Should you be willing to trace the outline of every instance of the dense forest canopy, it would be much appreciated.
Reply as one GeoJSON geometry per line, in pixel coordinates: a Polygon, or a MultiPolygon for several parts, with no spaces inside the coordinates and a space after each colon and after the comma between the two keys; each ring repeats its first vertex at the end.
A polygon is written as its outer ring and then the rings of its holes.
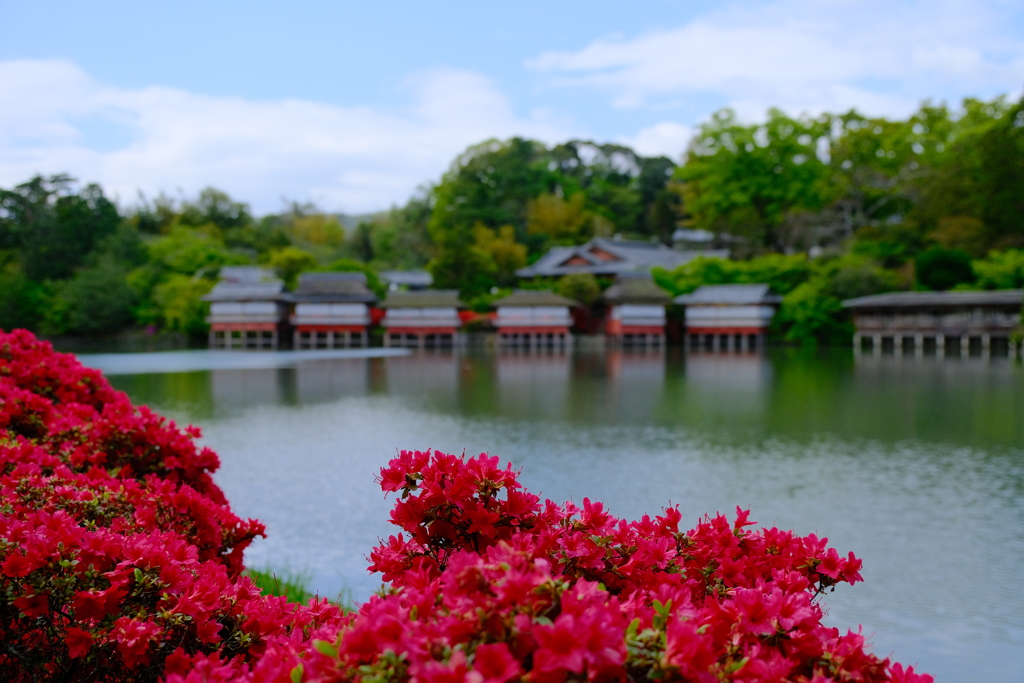
{"type": "Polygon", "coordinates": [[[791,118],[773,109],[764,124],[742,125],[728,109],[717,113],[697,131],[683,164],[676,172],[686,210],[685,222],[697,227],[742,237],[747,252],[804,250],[815,245],[838,246],[851,237],[878,243],[876,255],[894,266],[931,242],[981,255],[994,248],[1024,247],[1024,226],[1019,219],[1024,206],[1024,111],[1020,102],[1011,106],[1003,97],[990,102],[966,99],[960,112],[926,103],[906,120],[871,119],[857,113],[791,118]]]}
{"type": "Polygon", "coordinates": [[[428,232],[435,251],[429,266],[439,286],[456,287],[467,295],[480,294],[496,284],[505,286],[514,282],[514,270],[535,259],[552,246],[582,243],[594,236],[616,234],[669,241],[676,222],[675,211],[658,211],[659,204],[675,205],[678,197],[667,188],[675,163],[664,157],[644,158],[625,146],[572,141],[549,149],[539,142],[515,138],[505,142],[489,141],[473,147],[458,157],[432,192],[433,208],[428,223],[428,232]]]}
{"type": "MultiPolygon", "coordinates": [[[[1000,97],[990,101],[967,99],[957,109],[926,103],[904,121],[866,117],[856,112],[793,117],[773,109],[761,123],[743,123],[729,109],[717,112],[699,128],[681,160],[642,156],[626,146],[575,140],[554,146],[520,138],[484,141],[460,154],[436,184],[423,186],[405,205],[358,219],[326,213],[312,205],[291,204],[279,214],[255,217],[246,205],[211,187],[190,200],[158,196],[119,208],[97,184],[79,185],[66,175],[40,176],[0,193],[0,328],[25,327],[50,335],[108,333],[138,325],[200,337],[206,328],[200,296],[209,291],[223,265],[258,263],[274,268],[289,285],[307,270],[364,270],[380,292],[379,269],[428,268],[438,287],[458,288],[469,301],[486,302],[492,290],[516,285],[515,270],[536,260],[552,246],[580,244],[597,235],[670,243],[679,227],[707,230],[739,260],[699,259],[671,273],[656,272],[656,280],[675,295],[712,282],[771,282],[785,300],[778,331],[793,340],[844,340],[850,330],[839,306],[841,298],[901,288],[1024,287],[1024,104],[1000,97]]],[[[568,286],[593,289],[594,283],[572,283],[568,286]]]]}

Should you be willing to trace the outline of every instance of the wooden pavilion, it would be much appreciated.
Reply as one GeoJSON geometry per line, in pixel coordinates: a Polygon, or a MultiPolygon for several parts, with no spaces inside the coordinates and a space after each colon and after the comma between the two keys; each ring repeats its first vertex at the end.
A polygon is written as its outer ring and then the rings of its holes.
{"type": "Polygon", "coordinates": [[[459,299],[457,290],[408,290],[390,292],[380,306],[386,311],[381,323],[385,330],[384,346],[393,346],[423,348],[427,347],[454,346],[460,342],[459,329],[462,323],[457,311],[465,306],[459,299]]]}
{"type": "Polygon", "coordinates": [[[666,305],[671,303],[671,297],[655,283],[648,273],[622,273],[617,277],[617,281],[604,294],[603,299],[609,305],[605,325],[605,333],[611,339],[623,345],[664,346],[665,339],[666,305]]]}
{"type": "Polygon", "coordinates": [[[366,287],[366,274],[361,272],[324,272],[301,274],[296,291],[287,297],[295,306],[290,320],[293,330],[293,349],[321,349],[348,348],[354,346],[367,347],[369,342],[368,329],[370,322],[370,306],[376,302],[376,296],[366,287]]]}
{"type": "Polygon", "coordinates": [[[1020,324],[1024,289],[989,291],[892,292],[846,300],[842,305],[852,311],[856,332],[853,339],[855,349],[878,353],[885,351],[943,355],[951,352],[965,357],[971,353],[1006,353],[1015,349],[1014,332],[1020,324]]]}
{"type": "Polygon", "coordinates": [[[746,350],[764,346],[767,329],[782,299],[779,295],[771,295],[768,284],[728,284],[724,285],[705,285],[688,294],[677,297],[674,302],[685,305],[686,334],[690,348],[709,347],[713,350],[746,350]]]}
{"type": "Polygon", "coordinates": [[[572,338],[570,332],[573,322],[570,309],[579,306],[578,302],[549,291],[518,290],[494,302],[498,312],[493,322],[497,329],[499,342],[502,346],[532,346],[551,345],[567,347],[571,344],[572,338]]]}
{"type": "Polygon", "coordinates": [[[283,282],[275,277],[272,271],[256,266],[226,266],[221,269],[219,283],[202,300],[210,302],[210,313],[206,320],[210,324],[209,345],[210,349],[250,349],[277,350],[287,323],[286,296],[283,282]]]}

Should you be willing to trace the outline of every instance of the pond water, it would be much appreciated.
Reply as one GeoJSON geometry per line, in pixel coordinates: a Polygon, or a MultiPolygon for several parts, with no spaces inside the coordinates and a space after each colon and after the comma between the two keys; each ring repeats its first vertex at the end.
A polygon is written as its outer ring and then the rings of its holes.
{"type": "Polygon", "coordinates": [[[826,536],[842,552],[852,550],[865,561],[863,585],[843,586],[825,600],[830,625],[864,629],[876,651],[937,675],[939,681],[1019,681],[1024,640],[1024,367],[1006,358],[854,357],[850,351],[814,354],[783,350],[760,355],[692,353],[662,352],[456,354],[426,352],[398,357],[366,358],[310,357],[282,366],[111,375],[112,383],[160,412],[203,427],[205,443],[219,452],[223,465],[216,477],[238,514],[263,519],[269,533],[246,553],[249,566],[307,571],[320,593],[363,599],[379,586],[379,577],[367,575],[365,556],[378,539],[393,531],[386,521],[389,508],[373,477],[400,448],[494,453],[520,467],[526,487],[554,500],[597,498],[619,516],[633,518],[678,502],[687,525],[706,513],[749,507],[758,523],[826,536]]]}

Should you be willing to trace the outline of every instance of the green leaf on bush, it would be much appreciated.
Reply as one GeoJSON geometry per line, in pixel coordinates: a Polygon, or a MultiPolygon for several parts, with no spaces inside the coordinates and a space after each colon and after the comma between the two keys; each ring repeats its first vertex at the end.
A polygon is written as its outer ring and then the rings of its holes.
{"type": "Polygon", "coordinates": [[[314,648],[320,653],[326,656],[337,659],[339,656],[338,648],[329,642],[321,640],[314,640],[314,648]]]}
{"type": "Polygon", "coordinates": [[[742,669],[749,660],[749,657],[744,657],[743,659],[736,661],[731,662],[726,665],[726,673],[731,674],[735,673],[742,669]]]}

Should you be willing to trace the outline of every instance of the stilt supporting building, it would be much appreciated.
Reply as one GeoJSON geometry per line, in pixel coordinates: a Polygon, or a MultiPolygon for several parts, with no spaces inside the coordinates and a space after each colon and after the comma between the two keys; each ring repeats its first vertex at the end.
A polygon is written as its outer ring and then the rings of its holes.
{"type": "Polygon", "coordinates": [[[1020,328],[1024,289],[991,291],[895,292],[852,299],[843,302],[843,306],[851,310],[856,330],[853,340],[855,351],[878,354],[883,353],[944,356],[948,354],[961,356],[1017,354],[1019,349],[1014,332],[1020,328]]]}

